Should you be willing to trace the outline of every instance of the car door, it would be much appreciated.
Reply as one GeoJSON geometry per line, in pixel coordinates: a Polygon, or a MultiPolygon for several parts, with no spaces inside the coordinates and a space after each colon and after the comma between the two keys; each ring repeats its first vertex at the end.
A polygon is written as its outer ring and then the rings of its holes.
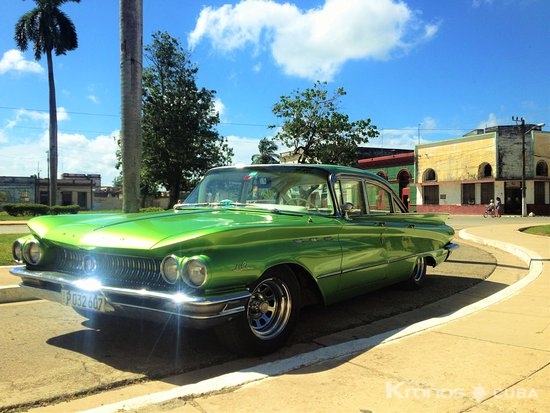
{"type": "Polygon", "coordinates": [[[347,177],[341,177],[335,184],[335,191],[337,200],[344,215],[344,221],[339,240],[342,246],[342,272],[339,289],[343,295],[347,293],[354,294],[362,290],[366,291],[384,282],[386,275],[387,255],[383,244],[384,220],[377,216],[368,214],[363,180],[359,178],[347,177]]]}
{"type": "Polygon", "coordinates": [[[407,219],[400,209],[395,206],[391,190],[377,182],[365,180],[365,189],[368,203],[367,208],[368,215],[380,225],[381,229],[381,246],[384,251],[384,255],[387,261],[386,270],[386,277],[389,282],[407,277],[414,266],[419,240],[417,236],[419,233],[416,229],[414,224],[407,219]]]}

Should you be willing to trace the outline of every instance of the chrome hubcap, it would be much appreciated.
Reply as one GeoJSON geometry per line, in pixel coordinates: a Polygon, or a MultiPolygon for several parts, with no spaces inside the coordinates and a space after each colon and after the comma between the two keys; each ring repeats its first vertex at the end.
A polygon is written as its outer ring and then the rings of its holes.
{"type": "Polygon", "coordinates": [[[289,320],[292,307],[291,296],[287,285],[282,281],[276,278],[270,278],[263,281],[255,288],[249,301],[247,312],[248,321],[252,332],[260,339],[268,340],[274,338],[283,331],[289,320]]]}

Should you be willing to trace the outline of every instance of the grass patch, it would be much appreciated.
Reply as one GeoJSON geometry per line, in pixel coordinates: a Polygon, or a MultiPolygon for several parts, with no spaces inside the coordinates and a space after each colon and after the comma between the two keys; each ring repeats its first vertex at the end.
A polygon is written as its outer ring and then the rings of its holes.
{"type": "Polygon", "coordinates": [[[9,215],[6,211],[0,211],[0,221],[26,221],[32,217],[29,216],[19,216],[17,217],[9,215]]]}
{"type": "Polygon", "coordinates": [[[525,233],[537,235],[550,236],[550,225],[543,225],[539,226],[535,226],[527,228],[524,231],[525,233]]]}
{"type": "Polygon", "coordinates": [[[12,255],[12,245],[14,241],[18,238],[29,234],[27,233],[13,233],[11,234],[0,234],[0,265],[4,266],[9,265],[15,265],[12,255]]]}

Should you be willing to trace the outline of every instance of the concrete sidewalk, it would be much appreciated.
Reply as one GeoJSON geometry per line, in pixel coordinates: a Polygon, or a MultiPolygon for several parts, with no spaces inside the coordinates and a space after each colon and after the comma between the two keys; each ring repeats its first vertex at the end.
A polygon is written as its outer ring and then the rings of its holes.
{"type": "Polygon", "coordinates": [[[503,249],[521,258],[530,265],[529,274],[499,292],[443,317],[434,318],[374,336],[361,336],[356,332],[357,339],[323,348],[288,359],[256,366],[245,370],[153,393],[149,391],[140,396],[109,404],[105,399],[97,399],[94,404],[86,404],[86,400],[76,401],[62,407],[81,411],[90,406],[98,406],[87,412],[113,412],[117,411],[207,413],[234,411],[247,412],[266,410],[273,412],[441,412],[550,412],[550,264],[550,238],[528,235],[517,230],[524,225],[512,224],[474,228],[459,232],[461,238],[503,249]]]}

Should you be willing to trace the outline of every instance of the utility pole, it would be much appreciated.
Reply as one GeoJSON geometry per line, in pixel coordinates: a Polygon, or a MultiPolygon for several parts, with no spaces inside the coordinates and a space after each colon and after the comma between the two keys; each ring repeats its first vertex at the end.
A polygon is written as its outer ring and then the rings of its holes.
{"type": "Polygon", "coordinates": [[[526,208],[526,186],[525,181],[526,177],[525,146],[525,121],[523,117],[520,118],[516,116],[511,119],[520,125],[520,132],[522,140],[522,154],[521,158],[522,162],[521,188],[521,213],[522,217],[527,217],[526,208]]]}
{"type": "Polygon", "coordinates": [[[138,212],[140,204],[140,172],[142,149],[141,116],[142,81],[142,42],[143,20],[143,0],[119,0],[120,13],[121,71],[121,139],[123,183],[123,212],[138,212]]]}
{"type": "Polygon", "coordinates": [[[540,123],[533,125],[526,131],[526,126],[525,121],[523,117],[520,118],[516,116],[517,117],[512,117],[512,120],[519,124],[522,141],[522,174],[521,178],[522,210],[522,217],[527,217],[526,191],[526,178],[525,143],[525,138],[526,134],[530,133],[535,130],[541,130],[541,128],[545,126],[545,123],[540,123]]]}

